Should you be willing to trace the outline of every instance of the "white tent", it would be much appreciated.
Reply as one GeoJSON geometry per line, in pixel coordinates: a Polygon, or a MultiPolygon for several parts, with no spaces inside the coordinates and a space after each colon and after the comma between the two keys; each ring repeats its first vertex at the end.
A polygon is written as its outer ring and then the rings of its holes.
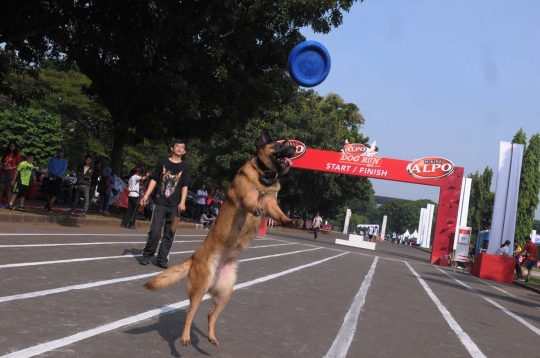
{"type": "Polygon", "coordinates": [[[407,238],[411,236],[408,230],[405,230],[407,231],[403,234],[403,238],[407,238]]]}
{"type": "Polygon", "coordinates": [[[417,230],[416,230],[409,236],[412,238],[418,238],[419,236],[417,230]]]}

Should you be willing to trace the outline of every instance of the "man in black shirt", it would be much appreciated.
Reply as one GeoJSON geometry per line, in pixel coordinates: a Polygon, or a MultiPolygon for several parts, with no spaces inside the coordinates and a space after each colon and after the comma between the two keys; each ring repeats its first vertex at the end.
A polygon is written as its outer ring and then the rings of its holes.
{"type": "Polygon", "coordinates": [[[172,153],[171,157],[159,159],[154,173],[151,178],[147,191],[141,201],[145,204],[156,186],[155,205],[150,228],[146,245],[143,251],[143,257],[140,263],[144,265],[150,264],[150,258],[155,254],[160,238],[162,239],[157,258],[157,266],[164,268],[168,268],[168,256],[174,241],[174,234],[170,235],[170,228],[175,216],[186,209],[185,203],[187,195],[190,176],[190,169],[187,163],[182,161],[182,157],[186,152],[186,145],[184,139],[178,139],[173,141],[170,148],[172,153]]]}

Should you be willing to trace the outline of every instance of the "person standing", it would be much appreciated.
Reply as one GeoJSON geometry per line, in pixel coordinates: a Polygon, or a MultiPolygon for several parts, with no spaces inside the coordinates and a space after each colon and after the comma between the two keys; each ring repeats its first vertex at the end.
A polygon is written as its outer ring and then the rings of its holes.
{"type": "Polygon", "coordinates": [[[318,211],[313,219],[311,226],[314,230],[314,240],[316,240],[323,221],[322,217],[320,215],[318,211]]]}
{"type": "Polygon", "coordinates": [[[6,195],[6,207],[11,201],[12,192],[13,184],[13,179],[15,175],[17,166],[21,163],[22,160],[20,156],[18,148],[15,142],[10,142],[7,146],[5,151],[1,158],[0,165],[0,201],[2,200],[3,194],[5,189],[6,195]]]}
{"type": "Polygon", "coordinates": [[[395,231],[394,231],[392,235],[392,244],[397,243],[395,244],[399,243],[397,241],[397,235],[395,231]]]}
{"type": "Polygon", "coordinates": [[[103,168],[103,174],[100,179],[98,183],[97,189],[100,196],[99,213],[108,216],[109,214],[108,208],[109,208],[111,194],[112,188],[111,176],[112,170],[109,166],[103,168]]]}
{"type": "Polygon", "coordinates": [[[375,241],[376,243],[378,236],[379,232],[378,230],[378,226],[375,226],[373,230],[373,241],[375,241]]]}
{"type": "Polygon", "coordinates": [[[171,155],[169,158],[163,158],[159,159],[154,173],[150,181],[147,191],[142,199],[142,203],[145,204],[157,185],[157,191],[155,195],[155,204],[146,245],[143,250],[143,255],[140,265],[148,265],[150,262],[150,258],[154,256],[160,239],[161,243],[157,257],[156,263],[158,267],[165,269],[169,267],[168,262],[168,257],[174,241],[174,229],[172,236],[170,230],[174,217],[187,209],[185,204],[187,196],[190,177],[190,169],[188,164],[182,160],[186,152],[186,144],[184,139],[177,139],[172,142],[170,147],[171,155]]]}
{"type": "Polygon", "coordinates": [[[14,203],[17,197],[19,199],[19,205],[16,210],[25,211],[24,201],[30,184],[30,180],[34,167],[33,163],[34,157],[34,153],[28,153],[26,156],[26,160],[21,162],[17,167],[16,172],[12,181],[12,185],[15,190],[14,191],[9,203],[9,210],[15,210],[14,203]],[[17,183],[17,178],[19,175],[19,183],[17,183]]]}
{"type": "Polygon", "coordinates": [[[102,174],[102,169],[101,171],[102,164],[100,160],[96,160],[95,162],[94,160],[94,170],[90,183],[90,201],[92,201],[93,200],[95,196],[98,183],[102,174]]]}
{"type": "Polygon", "coordinates": [[[50,157],[48,164],[48,171],[47,175],[49,180],[49,202],[44,206],[43,210],[50,212],[52,211],[52,207],[54,204],[62,189],[63,177],[67,169],[68,161],[64,158],[65,152],[63,148],[59,148],[55,157],[50,157]]]}
{"type": "Polygon", "coordinates": [[[84,163],[78,166],[76,172],[77,180],[75,184],[75,190],[73,198],[71,205],[71,216],[75,216],[75,209],[78,204],[80,200],[81,195],[83,195],[85,200],[81,217],[85,219],[90,203],[90,189],[91,179],[94,172],[94,168],[90,165],[92,161],[92,157],[90,155],[86,155],[84,159],[84,163]]]}
{"type": "Polygon", "coordinates": [[[516,255],[520,255],[520,254],[524,253],[524,257],[521,266],[521,278],[519,278],[519,281],[528,282],[531,277],[532,269],[536,260],[537,246],[534,244],[529,236],[525,237],[526,244],[521,251],[516,253],[516,255]],[[527,279],[524,278],[524,267],[528,270],[527,279]]]}
{"type": "Polygon", "coordinates": [[[120,227],[126,227],[130,229],[136,229],[135,223],[138,210],[140,194],[141,190],[141,181],[144,181],[146,179],[146,175],[141,176],[142,169],[138,167],[134,169],[134,173],[128,181],[128,187],[129,191],[128,200],[128,207],[125,214],[120,227]]]}
{"type": "Polygon", "coordinates": [[[218,215],[220,206],[221,205],[222,197],[218,188],[215,188],[212,197],[212,201],[210,209],[212,212],[212,210],[216,212],[216,215],[218,215]]]}
{"type": "Polygon", "coordinates": [[[204,213],[206,206],[206,199],[208,198],[208,194],[205,188],[205,187],[204,183],[199,190],[197,192],[197,197],[196,208],[193,219],[196,221],[200,220],[201,215],[204,213]]]}

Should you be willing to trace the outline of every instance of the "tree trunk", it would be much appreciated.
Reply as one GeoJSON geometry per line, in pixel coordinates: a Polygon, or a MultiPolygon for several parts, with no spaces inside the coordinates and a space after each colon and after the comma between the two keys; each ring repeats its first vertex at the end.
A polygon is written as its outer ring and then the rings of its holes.
{"type": "Polygon", "coordinates": [[[111,163],[112,173],[118,175],[116,176],[122,177],[122,172],[124,151],[124,147],[126,143],[127,139],[127,130],[124,128],[116,128],[114,135],[114,139],[112,151],[111,156],[111,163]]]}

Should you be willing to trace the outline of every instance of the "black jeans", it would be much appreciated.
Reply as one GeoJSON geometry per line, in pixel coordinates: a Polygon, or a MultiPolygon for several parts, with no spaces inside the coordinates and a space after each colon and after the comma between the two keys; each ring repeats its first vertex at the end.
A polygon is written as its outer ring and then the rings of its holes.
{"type": "Polygon", "coordinates": [[[319,227],[315,228],[314,229],[314,238],[317,238],[318,234],[318,233],[320,229],[319,227]]]}
{"type": "Polygon", "coordinates": [[[197,202],[196,206],[196,210],[194,212],[193,219],[197,221],[199,221],[202,214],[203,214],[205,207],[206,209],[206,204],[198,204],[197,202]]]}
{"type": "Polygon", "coordinates": [[[135,225],[136,217],[138,211],[138,207],[139,197],[128,197],[128,207],[125,214],[121,224],[122,225],[127,227],[135,225]]]}
{"type": "Polygon", "coordinates": [[[167,263],[168,261],[169,252],[171,251],[174,240],[174,232],[171,236],[170,230],[172,222],[178,211],[177,207],[167,207],[156,204],[153,213],[150,228],[146,245],[143,251],[143,257],[152,257],[155,253],[161,237],[161,243],[157,258],[157,262],[162,262],[167,263]]]}

